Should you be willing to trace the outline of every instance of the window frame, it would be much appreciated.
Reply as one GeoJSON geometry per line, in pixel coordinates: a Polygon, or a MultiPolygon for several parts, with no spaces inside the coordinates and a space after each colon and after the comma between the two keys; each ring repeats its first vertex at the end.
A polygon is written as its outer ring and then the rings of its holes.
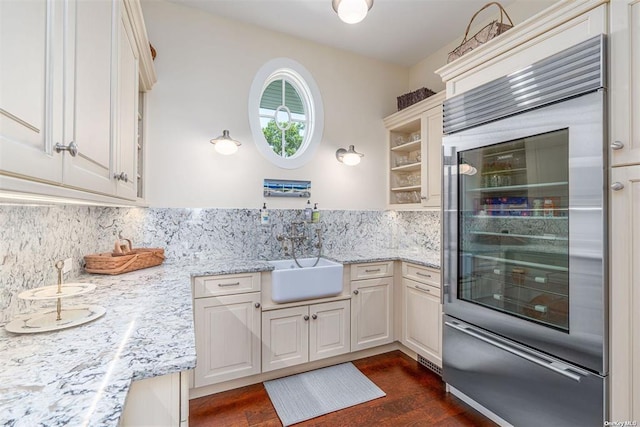
{"type": "Polygon", "coordinates": [[[322,139],[324,120],[323,106],[320,92],[314,79],[309,71],[299,63],[289,58],[276,58],[265,63],[256,74],[250,89],[248,106],[249,120],[254,141],[259,152],[274,165],[284,169],[294,169],[302,167],[310,161],[322,139]],[[276,154],[266,140],[262,131],[260,105],[263,94],[268,85],[277,80],[284,80],[292,85],[302,100],[307,118],[304,140],[300,147],[294,155],[286,158],[276,154]]]}

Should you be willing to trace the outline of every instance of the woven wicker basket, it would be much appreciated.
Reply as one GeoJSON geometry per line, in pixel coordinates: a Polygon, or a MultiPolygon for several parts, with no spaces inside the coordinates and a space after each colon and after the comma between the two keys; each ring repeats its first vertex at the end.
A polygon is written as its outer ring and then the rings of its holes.
{"type": "Polygon", "coordinates": [[[460,45],[448,54],[447,64],[459,58],[492,39],[500,35],[513,27],[513,22],[503,7],[497,2],[490,2],[485,5],[473,15],[466,29],[464,37],[460,45]],[[491,6],[498,6],[500,13],[500,21],[495,20],[484,27],[473,36],[468,38],[469,32],[473,21],[480,12],[491,6]],[[504,23],[504,15],[509,20],[510,24],[504,23]]]}
{"type": "Polygon", "coordinates": [[[398,111],[402,110],[435,94],[435,92],[427,88],[423,87],[415,91],[397,97],[397,105],[398,111]]]}
{"type": "Polygon", "coordinates": [[[115,256],[111,253],[90,254],[84,257],[85,263],[85,271],[89,273],[115,275],[155,266],[162,264],[165,258],[163,248],[137,248],[124,255],[115,256]]]}

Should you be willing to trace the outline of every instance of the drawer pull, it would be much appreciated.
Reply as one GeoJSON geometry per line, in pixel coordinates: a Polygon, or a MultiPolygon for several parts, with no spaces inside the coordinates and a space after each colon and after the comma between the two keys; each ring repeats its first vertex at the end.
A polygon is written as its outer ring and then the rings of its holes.
{"type": "Polygon", "coordinates": [[[227,287],[236,286],[240,285],[240,282],[237,282],[233,283],[219,283],[218,286],[221,287],[227,287]]]}
{"type": "Polygon", "coordinates": [[[366,269],[365,272],[368,273],[380,272],[382,270],[379,268],[375,269],[366,269]]]}
{"type": "Polygon", "coordinates": [[[418,271],[415,273],[419,276],[430,278],[432,277],[431,274],[426,274],[419,271],[418,271]]]}
{"type": "Polygon", "coordinates": [[[430,290],[425,288],[421,288],[420,286],[416,285],[415,284],[415,288],[421,291],[428,292],[428,293],[432,292],[430,290]]]}

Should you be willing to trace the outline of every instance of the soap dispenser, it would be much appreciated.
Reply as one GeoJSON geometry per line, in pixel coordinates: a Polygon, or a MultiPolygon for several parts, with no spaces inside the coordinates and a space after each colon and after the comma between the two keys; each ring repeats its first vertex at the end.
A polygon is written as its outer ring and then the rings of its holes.
{"type": "Polygon", "coordinates": [[[312,210],[310,202],[308,199],[306,207],[304,210],[304,221],[309,222],[313,221],[312,220],[312,210]]]}
{"type": "Polygon", "coordinates": [[[263,206],[261,210],[260,211],[260,224],[263,225],[269,225],[269,213],[265,203],[263,203],[263,206]]]}
{"type": "Polygon", "coordinates": [[[320,219],[320,213],[317,207],[317,203],[314,203],[314,206],[312,214],[312,222],[314,223],[318,223],[320,219]]]}

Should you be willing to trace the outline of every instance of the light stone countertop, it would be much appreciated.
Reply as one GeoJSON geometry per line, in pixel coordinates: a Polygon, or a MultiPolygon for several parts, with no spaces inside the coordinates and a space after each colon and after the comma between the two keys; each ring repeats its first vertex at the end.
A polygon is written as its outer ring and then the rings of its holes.
{"type": "Polygon", "coordinates": [[[405,249],[369,249],[357,250],[351,251],[347,253],[329,253],[322,256],[344,264],[368,263],[371,262],[392,261],[396,260],[413,263],[419,265],[439,269],[441,265],[440,252],[431,250],[405,249]]]}
{"type": "MultiPolygon", "coordinates": [[[[14,426],[55,425],[92,426],[118,426],[131,381],[194,369],[196,358],[191,287],[191,277],[197,276],[267,271],[273,268],[265,261],[216,259],[175,262],[116,276],[91,275],[85,274],[68,282],[89,282],[97,285],[94,292],[63,300],[63,307],[82,304],[101,305],[107,310],[103,317],[81,326],[52,332],[18,335],[10,333],[0,326],[0,424],[14,426]]],[[[347,264],[393,260],[401,260],[439,269],[440,257],[439,252],[389,249],[355,251],[345,254],[327,254],[323,256],[347,264]]],[[[29,302],[28,314],[37,311],[45,304],[56,304],[50,302],[29,302]]]]}

